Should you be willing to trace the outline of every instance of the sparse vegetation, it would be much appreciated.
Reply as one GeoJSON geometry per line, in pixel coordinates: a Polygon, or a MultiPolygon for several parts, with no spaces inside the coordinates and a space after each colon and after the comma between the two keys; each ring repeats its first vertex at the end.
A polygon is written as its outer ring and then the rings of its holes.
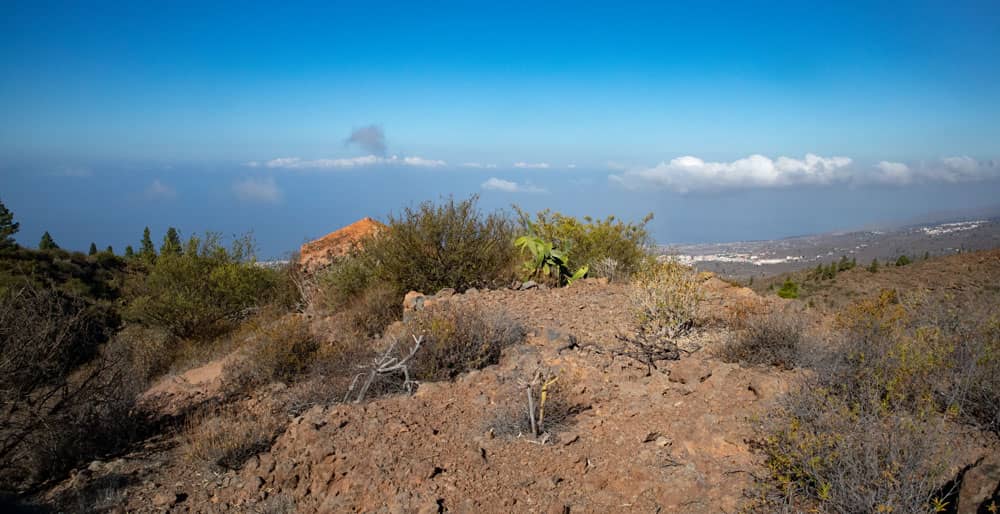
{"type": "Polygon", "coordinates": [[[300,315],[290,314],[272,321],[261,323],[251,337],[253,342],[245,346],[243,355],[228,365],[225,370],[227,385],[238,390],[245,391],[277,381],[289,384],[306,374],[312,365],[320,345],[309,329],[308,325],[300,315]]]}
{"type": "Polygon", "coordinates": [[[995,427],[996,393],[981,394],[995,385],[996,364],[989,358],[997,335],[974,319],[939,316],[940,306],[933,302],[901,298],[895,291],[887,290],[875,297],[860,300],[842,312],[838,319],[840,342],[822,352],[818,350],[807,359],[813,373],[806,385],[786,399],[783,410],[773,421],[770,436],[761,442],[771,474],[759,509],[816,509],[823,512],[938,512],[947,507],[955,490],[941,489],[950,478],[952,426],[949,421],[962,417],[986,428],[995,427]],[[981,386],[969,388],[969,382],[980,382],[981,386]]]}
{"type": "Polygon", "coordinates": [[[189,420],[183,432],[184,454],[191,461],[199,464],[226,469],[238,469],[251,457],[265,451],[270,447],[279,427],[277,412],[253,412],[238,403],[226,406],[207,409],[189,420]]]}

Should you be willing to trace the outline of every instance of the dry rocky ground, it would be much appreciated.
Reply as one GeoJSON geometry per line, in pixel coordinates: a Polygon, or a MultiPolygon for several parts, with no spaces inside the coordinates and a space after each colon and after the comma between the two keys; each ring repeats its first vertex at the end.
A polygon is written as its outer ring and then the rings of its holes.
{"type": "MultiPolygon", "coordinates": [[[[745,490],[762,471],[760,457],[749,448],[758,421],[795,380],[797,371],[742,367],[715,359],[712,350],[725,338],[727,318],[746,310],[785,310],[795,316],[804,304],[760,296],[708,276],[703,278],[702,326],[680,345],[685,351],[680,360],[663,362],[649,374],[645,365],[613,352],[621,343],[615,338],[632,330],[623,286],[588,280],[560,289],[474,291],[431,301],[465,302],[493,310],[503,310],[530,329],[525,343],[506,349],[499,364],[462,375],[455,382],[422,383],[414,396],[387,396],[360,405],[342,404],[315,407],[289,420],[270,447],[237,470],[210,470],[182,459],[179,436],[166,435],[149,440],[142,449],[106,462],[97,461],[48,493],[77,495],[81,502],[119,512],[688,512],[738,512],[745,490]],[[565,416],[543,441],[510,430],[509,414],[525,407],[523,382],[541,368],[560,376],[550,404],[565,416]]],[[[169,414],[219,395],[222,363],[214,362],[181,375],[164,378],[146,398],[169,414]]],[[[243,401],[246,411],[266,413],[267,394],[243,401]]],[[[281,384],[268,389],[280,393],[281,384]]]]}

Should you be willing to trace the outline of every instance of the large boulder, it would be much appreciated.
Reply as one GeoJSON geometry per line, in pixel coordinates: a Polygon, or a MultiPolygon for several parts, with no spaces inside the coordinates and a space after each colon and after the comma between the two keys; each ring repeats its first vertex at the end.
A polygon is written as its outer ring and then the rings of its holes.
{"type": "Polygon", "coordinates": [[[299,262],[307,271],[312,271],[327,265],[335,258],[346,255],[366,238],[376,235],[383,230],[386,226],[368,216],[349,225],[330,233],[323,237],[303,244],[300,249],[299,262]]]}

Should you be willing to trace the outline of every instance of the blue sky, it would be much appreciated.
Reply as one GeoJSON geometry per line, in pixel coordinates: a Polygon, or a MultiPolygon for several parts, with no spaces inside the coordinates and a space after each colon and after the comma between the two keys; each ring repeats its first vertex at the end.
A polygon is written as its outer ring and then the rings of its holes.
{"type": "Polygon", "coordinates": [[[653,233],[661,242],[759,239],[905,220],[929,211],[987,207],[1000,203],[1000,5],[995,2],[721,2],[627,3],[335,2],[299,3],[57,2],[4,2],[0,24],[0,196],[22,222],[21,242],[34,244],[45,229],[66,247],[133,243],[147,223],[158,233],[173,224],[186,233],[209,229],[232,233],[254,230],[264,255],[274,256],[363,215],[382,216],[407,204],[448,194],[481,194],[483,207],[557,208],[573,214],[657,215],[653,233]]]}

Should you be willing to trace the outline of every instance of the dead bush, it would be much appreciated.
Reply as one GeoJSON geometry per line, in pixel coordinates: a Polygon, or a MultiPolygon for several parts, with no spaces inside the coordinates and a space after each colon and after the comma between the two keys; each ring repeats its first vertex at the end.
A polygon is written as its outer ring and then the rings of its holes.
{"type": "Polygon", "coordinates": [[[268,450],[281,427],[279,422],[280,414],[272,411],[254,412],[242,404],[236,403],[204,410],[188,419],[182,433],[183,451],[186,458],[195,463],[227,469],[238,469],[251,457],[268,450]]]}
{"type": "Polygon", "coordinates": [[[77,298],[27,284],[17,289],[0,292],[0,490],[16,489],[54,477],[97,455],[118,449],[133,440],[144,420],[134,412],[135,398],[145,384],[130,369],[128,356],[111,348],[102,348],[110,328],[100,309],[77,298]]]}
{"type": "Polygon", "coordinates": [[[236,391],[247,391],[274,382],[292,383],[308,371],[320,345],[311,332],[305,319],[299,315],[287,315],[258,327],[251,343],[239,357],[226,366],[224,370],[226,383],[236,391]]]}
{"type": "Polygon", "coordinates": [[[773,366],[791,369],[796,365],[803,338],[803,324],[792,316],[777,313],[767,315],[747,317],[743,323],[743,328],[730,333],[729,337],[717,353],[720,358],[726,362],[754,365],[773,366]]]}
{"type": "Polygon", "coordinates": [[[498,362],[503,348],[516,344],[524,339],[526,331],[523,325],[507,317],[505,313],[494,311],[486,311],[476,307],[458,303],[449,302],[417,312],[405,325],[408,333],[424,338],[423,347],[415,356],[410,370],[415,379],[424,381],[449,380],[468,370],[479,369],[498,362]]]}

